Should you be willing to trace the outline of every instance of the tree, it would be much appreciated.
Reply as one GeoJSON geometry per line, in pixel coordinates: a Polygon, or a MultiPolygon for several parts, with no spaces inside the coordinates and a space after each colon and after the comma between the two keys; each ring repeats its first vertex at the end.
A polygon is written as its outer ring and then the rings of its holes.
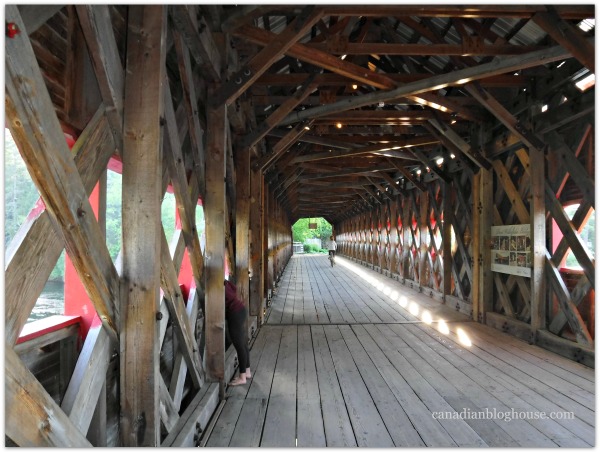
{"type": "Polygon", "coordinates": [[[323,244],[327,242],[332,234],[332,225],[323,218],[301,218],[292,226],[293,240],[296,242],[300,242],[304,243],[307,239],[316,238],[320,238],[323,244]],[[317,229],[308,229],[309,223],[317,223],[317,229]]]}

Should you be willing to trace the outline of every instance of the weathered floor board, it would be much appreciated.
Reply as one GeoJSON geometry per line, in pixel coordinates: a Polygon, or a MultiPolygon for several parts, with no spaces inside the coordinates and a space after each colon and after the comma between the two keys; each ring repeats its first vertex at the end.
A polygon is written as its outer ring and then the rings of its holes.
{"type": "Polygon", "coordinates": [[[595,371],[486,326],[469,321],[465,316],[380,274],[338,257],[336,266],[331,268],[325,255],[292,256],[275,292],[266,323],[261,329],[251,351],[253,378],[246,386],[228,388],[226,401],[206,445],[216,447],[325,447],[418,447],[422,446],[443,447],[586,447],[595,445],[595,371]],[[425,310],[433,322],[422,322],[425,310]]]}

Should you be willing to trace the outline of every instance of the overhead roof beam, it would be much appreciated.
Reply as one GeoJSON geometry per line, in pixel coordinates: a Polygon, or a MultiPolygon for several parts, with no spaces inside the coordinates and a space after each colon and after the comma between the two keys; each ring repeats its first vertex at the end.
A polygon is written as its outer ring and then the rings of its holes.
{"type": "Polygon", "coordinates": [[[360,96],[356,96],[355,99],[348,99],[290,114],[281,124],[285,125],[297,122],[309,117],[316,118],[331,114],[366,106],[396,98],[403,97],[440,89],[454,83],[466,83],[483,78],[508,72],[537,66],[565,59],[570,57],[570,53],[560,46],[550,48],[523,55],[501,58],[486,64],[467,68],[447,73],[435,75],[423,80],[415,82],[387,91],[378,91],[360,96]]]}
{"type": "Polygon", "coordinates": [[[559,14],[554,10],[549,8],[549,11],[536,13],[531,19],[559,44],[571,52],[574,57],[578,60],[592,72],[595,73],[595,48],[593,43],[587,40],[583,31],[561,18],[559,14]]]}
{"type": "Polygon", "coordinates": [[[254,81],[261,75],[292,46],[300,39],[309,32],[312,27],[322,17],[322,10],[317,8],[313,4],[305,7],[301,13],[279,34],[275,34],[268,44],[245,64],[237,73],[233,74],[230,80],[222,88],[219,96],[214,99],[214,104],[217,105],[224,103],[228,105],[232,103],[251,86],[254,81]]]}

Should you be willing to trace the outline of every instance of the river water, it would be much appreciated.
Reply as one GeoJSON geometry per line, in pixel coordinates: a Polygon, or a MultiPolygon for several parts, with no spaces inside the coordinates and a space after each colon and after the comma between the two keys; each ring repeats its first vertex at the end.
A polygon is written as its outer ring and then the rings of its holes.
{"type": "Polygon", "coordinates": [[[30,322],[44,318],[53,315],[62,315],[64,310],[64,283],[60,282],[49,281],[46,284],[34,308],[27,321],[30,322]]]}

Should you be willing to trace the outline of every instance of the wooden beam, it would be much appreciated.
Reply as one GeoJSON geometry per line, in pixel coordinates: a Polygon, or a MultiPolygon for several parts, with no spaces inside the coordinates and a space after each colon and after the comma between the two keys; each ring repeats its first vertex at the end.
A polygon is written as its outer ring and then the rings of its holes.
{"type": "MultiPolygon", "coordinates": [[[[205,300],[205,325],[206,349],[204,357],[208,377],[212,380],[220,382],[222,391],[224,390],[225,343],[225,292],[224,288],[225,228],[226,205],[225,194],[225,166],[226,130],[228,126],[226,116],[227,108],[224,104],[217,107],[207,107],[207,150],[206,173],[206,196],[204,203],[206,244],[205,253],[206,289],[205,300]]],[[[217,96],[217,88],[212,88],[210,95],[217,96]]]]}
{"type": "Polygon", "coordinates": [[[515,116],[511,113],[498,101],[485,90],[476,84],[469,84],[464,87],[469,94],[476,99],[498,119],[503,124],[512,132],[520,138],[526,146],[542,149],[545,146],[538,136],[518,122],[515,116]]]}
{"type": "Polygon", "coordinates": [[[262,156],[254,162],[253,162],[252,167],[255,171],[259,169],[263,171],[271,165],[287,151],[292,146],[296,143],[303,134],[305,134],[312,124],[312,120],[307,121],[303,121],[299,123],[274,145],[271,152],[262,156]]]}
{"type": "Polygon", "coordinates": [[[260,76],[291,47],[300,39],[307,34],[316,22],[320,20],[322,13],[321,9],[317,8],[313,5],[309,5],[304,7],[301,13],[293,19],[281,33],[274,35],[272,40],[260,51],[254,56],[237,72],[231,76],[230,81],[226,82],[222,87],[218,97],[214,100],[215,106],[223,103],[230,105],[250,87],[256,79],[260,76]]]}
{"type": "Polygon", "coordinates": [[[307,118],[315,118],[334,113],[348,110],[387,101],[392,99],[414,95],[421,93],[440,89],[455,83],[461,84],[512,71],[538,66],[568,58],[570,54],[560,46],[550,48],[523,55],[502,58],[492,62],[443,74],[435,75],[423,80],[413,82],[397,88],[385,91],[378,91],[360,96],[350,100],[345,100],[289,114],[280,124],[285,125],[297,122],[307,118]]]}
{"type": "MultiPolygon", "coordinates": [[[[314,153],[298,156],[293,159],[291,163],[296,163],[346,157],[357,156],[365,154],[374,154],[387,156],[391,156],[393,152],[404,148],[409,149],[415,147],[439,142],[437,139],[428,137],[415,137],[397,141],[390,143],[373,145],[358,147],[354,149],[337,150],[328,152],[314,153]]],[[[410,160],[414,160],[412,153],[409,151],[393,157],[402,157],[410,160]]]]}
{"type": "Polygon", "coordinates": [[[493,277],[494,273],[491,270],[491,246],[490,248],[493,204],[493,172],[481,168],[478,173],[479,177],[480,193],[473,198],[478,200],[477,204],[473,207],[473,216],[479,216],[480,234],[480,251],[481,255],[476,259],[481,259],[480,285],[474,289],[479,293],[480,318],[478,317],[478,321],[486,323],[486,313],[493,311],[493,277]]]}
{"type": "Polygon", "coordinates": [[[17,6],[20,14],[27,34],[31,35],[43,25],[66,5],[36,4],[34,5],[22,4],[17,6]]]}
{"type": "Polygon", "coordinates": [[[547,294],[545,285],[546,281],[545,272],[546,268],[544,263],[546,251],[546,216],[545,193],[545,158],[543,150],[531,147],[529,151],[530,156],[531,190],[530,214],[531,224],[531,243],[532,263],[530,284],[531,288],[531,324],[533,332],[547,328],[546,313],[547,294]]]}
{"type": "Polygon", "coordinates": [[[244,302],[249,312],[250,287],[249,289],[250,251],[250,206],[251,190],[250,186],[251,182],[250,173],[250,151],[244,147],[239,147],[235,157],[235,169],[237,192],[236,202],[235,231],[235,245],[236,285],[240,299],[244,302]]]}
{"type": "MultiPolygon", "coordinates": [[[[571,292],[569,298],[573,308],[578,307],[592,288],[590,283],[585,275],[580,277],[580,279],[571,292]]],[[[561,309],[555,316],[550,323],[548,330],[556,335],[560,335],[565,326],[569,321],[565,312],[561,309]]],[[[555,269],[554,259],[552,259],[552,265],[555,269]]]]}
{"type": "Polygon", "coordinates": [[[530,215],[523,201],[519,192],[515,186],[505,166],[499,160],[495,160],[492,164],[497,175],[502,187],[506,193],[519,220],[523,224],[530,223],[530,215]]]}
{"type": "Polygon", "coordinates": [[[544,259],[550,277],[550,281],[558,300],[561,308],[571,328],[575,334],[578,342],[588,346],[593,346],[594,342],[577,308],[572,301],[568,290],[559,271],[552,262],[547,250],[544,259]]]}
{"type": "Polygon", "coordinates": [[[198,25],[199,31],[194,25],[191,15],[194,10],[192,5],[169,5],[169,14],[177,30],[181,35],[189,50],[204,74],[210,82],[216,82],[221,80],[222,64],[221,55],[215,42],[213,35],[204,18],[201,18],[198,25]]]}
{"type": "Polygon", "coordinates": [[[370,55],[374,54],[378,55],[401,56],[431,56],[442,55],[455,56],[518,55],[543,49],[545,47],[539,46],[530,46],[506,44],[483,44],[478,42],[474,43],[464,42],[460,44],[435,44],[430,43],[426,44],[379,43],[361,43],[347,42],[333,48],[329,43],[307,43],[306,45],[310,48],[321,51],[328,51],[334,55],[370,55]]]}
{"type": "Polygon", "coordinates": [[[99,397],[103,390],[112,353],[115,346],[105,330],[100,324],[91,328],[86,337],[66,392],[61,402],[61,408],[69,417],[76,428],[83,433],[87,433],[94,415],[94,410],[99,401],[99,397]]]}
{"type": "MultiPolygon", "coordinates": [[[[443,276],[443,290],[444,300],[446,300],[446,296],[452,295],[452,269],[453,261],[451,241],[451,233],[453,212],[452,199],[452,183],[441,182],[442,186],[443,206],[443,223],[440,227],[442,231],[443,276]]],[[[473,250],[478,250],[475,240],[477,232],[473,230],[473,250]]],[[[477,321],[476,307],[472,296],[473,312],[473,317],[477,321]]],[[[473,280],[472,285],[473,285],[472,294],[478,291],[473,280]]],[[[477,270],[474,265],[474,280],[477,270]]],[[[475,193],[475,186],[472,191],[475,193]]]]}
{"type": "Polygon", "coordinates": [[[259,126],[257,130],[247,136],[243,143],[245,147],[250,148],[256,144],[278,125],[279,122],[313,92],[317,89],[318,85],[314,81],[315,75],[313,74],[307,78],[307,79],[291,98],[288,99],[284,102],[259,126]]]}
{"type": "Polygon", "coordinates": [[[535,23],[553,39],[560,45],[566,49],[578,60],[593,73],[595,73],[595,49],[594,44],[589,42],[582,30],[561,18],[557,12],[550,7],[548,11],[535,13],[531,19],[535,23]]]}
{"type": "MultiPolygon", "coordinates": [[[[426,274],[425,269],[428,255],[429,237],[427,226],[429,222],[429,192],[423,192],[419,194],[419,203],[418,224],[417,228],[419,229],[419,251],[418,255],[419,259],[418,263],[419,277],[419,284],[420,288],[428,286],[429,282],[425,274],[426,274]]],[[[433,272],[433,268],[429,271],[433,272]]]]}
{"type": "Polygon", "coordinates": [[[416,187],[419,191],[424,192],[428,190],[421,182],[417,180],[411,172],[403,165],[399,163],[394,159],[388,158],[387,161],[403,174],[402,175],[416,187]]]}
{"type": "Polygon", "coordinates": [[[177,54],[180,79],[183,91],[183,101],[187,116],[189,126],[190,138],[192,149],[192,161],[194,166],[193,173],[198,181],[199,194],[204,197],[205,187],[205,162],[206,158],[203,141],[203,131],[200,124],[200,116],[198,106],[198,95],[193,75],[189,52],[181,35],[177,31],[173,30],[175,49],[177,54]]]}
{"type": "Polygon", "coordinates": [[[79,19],[89,51],[102,99],[107,108],[107,115],[118,149],[122,150],[123,105],[124,85],[124,74],[117,45],[113,31],[112,22],[108,5],[78,5],[76,8],[79,19]]]}
{"type": "Polygon", "coordinates": [[[188,188],[187,177],[181,145],[178,133],[175,114],[168,82],[165,79],[165,106],[164,117],[166,121],[166,131],[168,138],[165,142],[165,148],[164,153],[175,194],[177,207],[181,222],[183,234],[191,264],[196,287],[201,289],[203,285],[204,264],[203,256],[198,236],[195,215],[197,204],[198,180],[192,176],[193,184],[188,188]]]}
{"type": "Polygon", "coordinates": [[[185,306],[177,278],[177,274],[172,262],[167,241],[161,224],[160,269],[160,277],[161,285],[165,295],[164,299],[169,311],[173,327],[177,337],[180,350],[185,360],[192,381],[196,389],[200,388],[204,382],[202,374],[202,365],[200,362],[200,355],[193,336],[193,332],[188,323],[188,318],[184,312],[185,306]]]}
{"type": "Polygon", "coordinates": [[[430,119],[429,122],[439,133],[446,137],[455,145],[458,150],[472,161],[477,167],[482,168],[482,167],[488,170],[491,168],[491,164],[479,151],[475,150],[451,128],[436,119],[430,119]]]}
{"type": "MultiPolygon", "coordinates": [[[[67,251],[100,317],[112,335],[116,335],[118,312],[116,303],[119,299],[119,279],[109,254],[103,237],[88,200],[86,191],[66,143],[51,100],[45,85],[28,37],[23,34],[7,41],[5,48],[6,78],[6,114],[13,137],[51,216],[60,227],[64,235],[67,251]]],[[[16,23],[18,27],[24,27],[16,6],[7,6],[5,10],[7,21],[16,23]]]]}
{"type": "Polygon", "coordinates": [[[121,418],[120,429],[122,446],[160,446],[159,379],[159,329],[156,315],[160,310],[159,290],[160,286],[161,217],[162,145],[162,128],[158,127],[164,115],[164,95],[167,15],[165,6],[131,6],[129,15],[124,109],[123,190],[122,216],[123,220],[123,290],[120,356],[121,418]]]}
{"type": "Polygon", "coordinates": [[[53,399],[25,366],[11,347],[6,343],[4,356],[5,364],[5,434],[20,447],[93,447],[82,433],[77,429],[53,399]]]}
{"type": "MultiPolygon", "coordinates": [[[[5,252],[5,339],[8,344],[14,344],[38,298],[64,246],[59,227],[42,205],[36,205],[21,226],[5,252]]],[[[102,105],[77,140],[71,151],[74,155],[74,162],[80,174],[86,193],[90,194],[114,151],[115,147],[104,112],[102,105]]]]}
{"type": "MultiPolygon", "coordinates": [[[[368,5],[350,4],[346,5],[331,4],[324,7],[324,14],[335,16],[363,16],[367,17],[408,16],[439,17],[461,17],[496,18],[500,17],[523,18],[529,18],[535,13],[547,10],[545,5],[527,5],[523,4],[507,5],[471,5],[467,8],[458,9],[453,5],[429,5],[425,8],[421,5],[399,5],[395,4],[381,5],[368,5]]],[[[582,19],[594,17],[594,10],[592,5],[561,5],[556,7],[558,14],[565,19],[582,19]]]]}
{"type": "MultiPolygon", "coordinates": [[[[177,411],[181,408],[181,406],[188,368],[183,354],[179,353],[175,359],[174,365],[168,392],[177,411]]],[[[194,334],[200,310],[199,307],[199,301],[200,297],[197,290],[193,291],[190,291],[186,307],[186,313],[189,326],[189,331],[194,334]]],[[[179,268],[175,268],[176,272],[179,272],[179,268]]],[[[167,319],[163,318],[166,324],[167,319]]],[[[200,334],[196,331],[196,335],[200,334]]]]}
{"type": "MultiPolygon", "coordinates": [[[[295,43],[286,52],[287,55],[305,62],[331,71],[376,88],[385,89],[393,88],[396,84],[384,75],[376,73],[349,62],[340,59],[328,53],[312,49],[303,44],[295,43]]],[[[266,30],[250,26],[242,26],[233,32],[235,35],[248,40],[253,43],[265,46],[269,44],[272,40],[276,39],[277,35],[266,30]]]]}
{"type": "Polygon", "coordinates": [[[556,222],[566,239],[572,251],[583,270],[590,283],[594,286],[595,278],[595,267],[586,247],[572,223],[569,219],[559,201],[554,194],[547,181],[545,183],[545,199],[546,207],[550,212],[551,216],[556,222]]]}
{"type": "MultiPolygon", "coordinates": [[[[309,74],[307,73],[284,73],[280,74],[270,73],[265,73],[256,81],[254,86],[260,87],[265,86],[297,87],[302,84],[309,74]]],[[[522,88],[527,86],[527,78],[521,75],[505,74],[501,74],[483,78],[479,82],[482,86],[489,87],[507,87],[522,88]]],[[[352,79],[336,73],[316,74],[315,82],[322,86],[339,86],[350,87],[353,83],[352,79]]],[[[428,79],[432,75],[425,73],[394,73],[385,75],[389,78],[394,81],[397,85],[411,83],[428,79]]],[[[451,86],[460,86],[457,80],[448,84],[451,86]]],[[[392,99],[405,99],[405,96],[400,96],[392,99]]],[[[341,98],[346,99],[351,96],[341,98]]]]}

